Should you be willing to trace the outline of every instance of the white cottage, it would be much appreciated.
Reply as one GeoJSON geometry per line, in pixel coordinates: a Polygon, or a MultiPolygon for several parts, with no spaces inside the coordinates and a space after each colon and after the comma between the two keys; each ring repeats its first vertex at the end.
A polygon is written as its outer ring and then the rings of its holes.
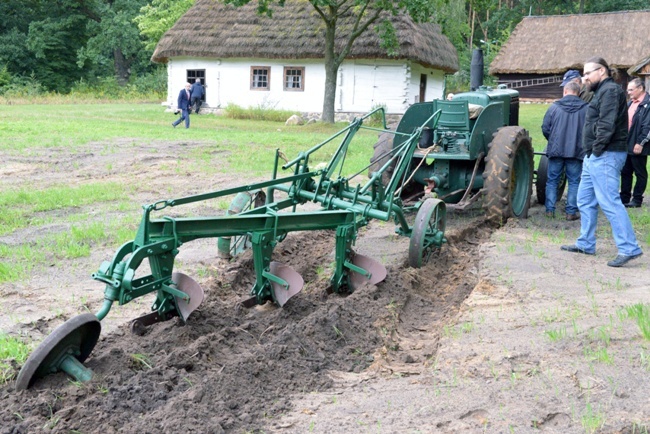
{"type": "MultiPolygon", "coordinates": [[[[197,0],[195,4],[161,39],[152,57],[155,62],[168,62],[168,105],[174,105],[179,91],[185,83],[200,78],[206,89],[205,107],[222,108],[232,103],[243,107],[258,106],[307,112],[322,112],[325,81],[323,23],[307,0],[287,0],[284,7],[275,9],[272,18],[255,14],[255,3],[238,8],[212,0],[197,0]]],[[[335,110],[339,113],[364,113],[379,105],[384,105],[389,113],[402,114],[410,104],[444,96],[444,75],[458,70],[457,52],[435,24],[416,24],[406,16],[391,17],[400,43],[397,55],[391,57],[379,45],[379,38],[371,29],[356,40],[352,50],[338,70],[335,110]]]]}

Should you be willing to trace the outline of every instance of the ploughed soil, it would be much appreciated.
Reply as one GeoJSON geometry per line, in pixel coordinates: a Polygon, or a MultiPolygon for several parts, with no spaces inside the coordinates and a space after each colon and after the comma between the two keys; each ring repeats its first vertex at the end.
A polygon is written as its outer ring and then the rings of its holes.
{"type": "MultiPolygon", "coordinates": [[[[131,334],[127,320],[148,312],[148,300],[114,307],[104,321],[101,338],[85,365],[95,372],[92,381],[80,385],[61,372],[38,380],[30,390],[17,392],[12,381],[0,388],[0,433],[62,432],[101,433],[305,433],[608,432],[627,433],[648,432],[650,423],[650,343],[624,308],[637,303],[650,303],[648,255],[617,270],[604,265],[617,253],[606,220],[600,226],[597,256],[560,252],[560,245],[574,242],[580,223],[544,217],[544,208],[534,203],[528,219],[512,219],[500,229],[488,225],[479,210],[448,213],[447,242],[421,270],[407,267],[408,239],[395,235],[393,224],[374,221],[360,232],[354,249],[385,264],[388,278],[376,285],[365,285],[351,294],[327,294],[333,261],[334,233],[325,231],[291,233],[274,251],[274,259],[292,266],[305,280],[305,288],[282,308],[269,304],[248,309],[242,306],[254,281],[250,251],[229,261],[218,259],[215,240],[196,241],[181,247],[176,268],[199,281],[207,297],[184,325],[178,318],[148,327],[144,335],[131,334]]],[[[158,143],[147,146],[113,142],[110,156],[99,152],[107,144],[95,144],[73,154],[50,148],[29,157],[2,155],[0,173],[18,186],[36,180],[42,186],[67,181],[80,184],[91,179],[123,181],[134,178],[151,189],[133,194],[142,204],[162,198],[155,193],[170,191],[176,197],[238,184],[228,177],[183,172],[183,155],[201,143],[158,143]],[[134,171],[139,161],[148,164],[146,175],[134,171]],[[176,176],[169,176],[169,165],[177,165],[176,176]]],[[[53,261],[52,266],[34,270],[27,282],[0,285],[3,332],[40,340],[63,321],[83,312],[96,312],[102,301],[102,289],[86,277],[113,254],[111,248],[103,245],[88,258],[72,261],[53,261]]],[[[0,238],[0,243],[13,246],[34,242],[45,233],[68,230],[64,225],[39,226],[0,238]]],[[[201,215],[224,212],[216,207],[192,210],[201,215]]],[[[647,213],[647,207],[629,212],[647,213]]]]}

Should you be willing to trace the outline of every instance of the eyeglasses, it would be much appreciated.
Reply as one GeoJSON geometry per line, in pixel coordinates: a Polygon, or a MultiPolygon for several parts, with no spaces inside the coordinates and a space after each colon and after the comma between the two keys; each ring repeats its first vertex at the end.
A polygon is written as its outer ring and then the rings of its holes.
{"type": "Polygon", "coordinates": [[[603,68],[602,67],[598,67],[598,68],[592,70],[588,72],[585,72],[583,75],[583,77],[585,77],[589,75],[594,72],[599,70],[603,68]]]}
{"type": "Polygon", "coordinates": [[[637,87],[629,88],[628,87],[627,92],[633,92],[641,86],[635,86],[637,87]]]}

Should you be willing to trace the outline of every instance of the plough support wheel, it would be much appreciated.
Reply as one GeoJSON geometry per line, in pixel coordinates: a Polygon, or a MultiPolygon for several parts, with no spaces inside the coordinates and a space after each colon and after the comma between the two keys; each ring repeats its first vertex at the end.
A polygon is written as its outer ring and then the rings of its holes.
{"type": "Polygon", "coordinates": [[[23,366],[18,375],[16,382],[16,390],[24,390],[29,388],[35,380],[55,372],[64,371],[77,381],[86,382],[92,378],[92,371],[86,368],[82,364],[90,354],[98,341],[101,329],[100,322],[94,314],[86,313],[72,318],[55,329],[32,353],[23,366]]]}
{"type": "Polygon", "coordinates": [[[445,242],[444,233],[446,225],[446,206],[444,202],[438,199],[432,198],[428,198],[422,205],[417,213],[410,241],[409,252],[409,265],[414,268],[420,268],[427,263],[433,250],[440,247],[445,242]]]}

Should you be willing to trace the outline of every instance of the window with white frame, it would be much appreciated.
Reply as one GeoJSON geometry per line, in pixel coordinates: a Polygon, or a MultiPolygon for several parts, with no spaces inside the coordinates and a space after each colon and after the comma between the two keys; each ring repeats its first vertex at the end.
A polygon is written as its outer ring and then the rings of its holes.
{"type": "Polygon", "coordinates": [[[270,67],[266,66],[251,66],[250,74],[251,78],[250,90],[270,90],[270,67]]]}
{"type": "Polygon", "coordinates": [[[305,67],[296,67],[290,66],[288,67],[284,67],[284,91],[304,91],[305,67]]]}

